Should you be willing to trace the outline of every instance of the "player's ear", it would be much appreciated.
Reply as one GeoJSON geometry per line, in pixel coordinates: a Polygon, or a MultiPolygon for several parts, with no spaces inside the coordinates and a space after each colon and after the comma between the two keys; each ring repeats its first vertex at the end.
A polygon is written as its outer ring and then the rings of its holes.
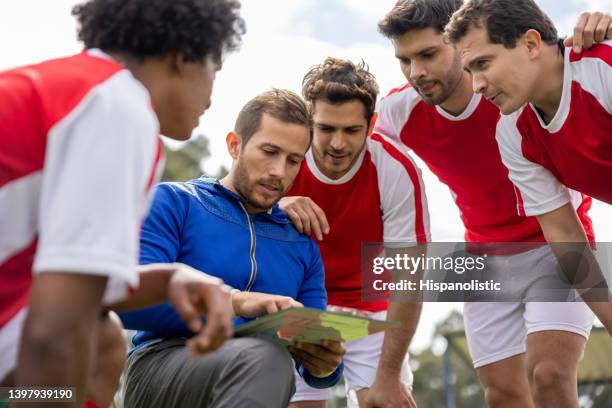
{"type": "Polygon", "coordinates": [[[174,52],[170,52],[164,56],[161,60],[165,71],[172,77],[177,76],[181,76],[184,74],[185,62],[182,54],[174,52]]]}
{"type": "Polygon", "coordinates": [[[229,132],[226,137],[226,142],[229,153],[233,160],[235,160],[238,158],[241,147],[241,138],[237,133],[233,132],[229,132]]]}
{"type": "Polygon", "coordinates": [[[539,56],[543,42],[540,34],[537,30],[529,29],[522,36],[519,41],[525,48],[530,59],[532,59],[539,56]]]}

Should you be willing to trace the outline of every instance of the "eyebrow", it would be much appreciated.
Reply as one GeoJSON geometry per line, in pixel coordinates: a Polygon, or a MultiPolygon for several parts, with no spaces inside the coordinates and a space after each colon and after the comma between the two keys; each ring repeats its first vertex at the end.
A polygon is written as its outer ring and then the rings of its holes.
{"type": "Polygon", "coordinates": [[[431,46],[417,52],[417,55],[422,55],[427,53],[430,52],[437,50],[438,47],[436,46],[431,46]]]}
{"type": "MultiPolygon", "coordinates": [[[[269,147],[279,150],[283,152],[285,151],[279,146],[268,142],[264,142],[259,145],[260,148],[269,147]]],[[[290,156],[295,158],[296,157],[300,159],[302,159],[306,156],[304,154],[287,152],[289,157],[290,156]]]]}
{"type": "MultiPolygon", "coordinates": [[[[438,46],[430,46],[415,53],[415,55],[421,55],[425,54],[429,52],[436,51],[438,48],[438,46]]],[[[408,59],[410,58],[404,55],[397,55],[396,53],[395,57],[398,59],[404,59],[408,58],[408,59]]]]}
{"type": "MultiPolygon", "coordinates": [[[[338,128],[339,126],[329,125],[331,124],[322,123],[318,122],[320,123],[315,123],[315,126],[321,128],[338,128]]],[[[344,126],[340,126],[342,128],[347,129],[359,129],[365,127],[365,125],[361,124],[356,124],[354,125],[344,126]]]]}
{"type": "Polygon", "coordinates": [[[471,71],[478,62],[484,59],[492,58],[492,55],[490,54],[483,54],[485,55],[480,55],[472,59],[467,63],[469,64],[464,65],[464,67],[471,71]]]}

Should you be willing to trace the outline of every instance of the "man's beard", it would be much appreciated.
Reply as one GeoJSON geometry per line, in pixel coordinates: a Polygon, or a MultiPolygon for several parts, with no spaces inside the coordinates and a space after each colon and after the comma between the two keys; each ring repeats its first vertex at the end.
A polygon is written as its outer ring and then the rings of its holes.
{"type": "Polygon", "coordinates": [[[439,105],[443,103],[454,93],[461,81],[463,71],[461,70],[460,59],[455,59],[453,66],[442,80],[435,80],[440,85],[441,91],[440,95],[434,98],[426,97],[420,92],[418,83],[410,83],[417,88],[415,88],[423,100],[430,106],[439,105]]]}
{"type": "Polygon", "coordinates": [[[432,98],[424,95],[416,84],[416,89],[421,97],[428,105],[432,106],[441,104],[445,102],[450,96],[454,91],[458,84],[458,82],[449,85],[450,82],[437,80],[439,81],[435,81],[440,85],[441,91],[439,95],[432,98]]]}
{"type": "Polygon", "coordinates": [[[286,191],[279,179],[269,179],[259,180],[251,182],[249,178],[248,173],[242,164],[239,159],[236,165],[233,178],[234,188],[243,201],[246,206],[260,210],[267,211],[275,205],[283,196],[286,191]],[[272,203],[262,203],[255,198],[254,189],[258,182],[264,182],[273,185],[278,188],[278,196],[272,203]]]}

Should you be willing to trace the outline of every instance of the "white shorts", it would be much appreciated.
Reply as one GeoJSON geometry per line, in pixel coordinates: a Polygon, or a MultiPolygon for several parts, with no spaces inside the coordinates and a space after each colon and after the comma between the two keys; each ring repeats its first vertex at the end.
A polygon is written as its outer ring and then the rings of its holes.
{"type": "MultiPolygon", "coordinates": [[[[347,400],[348,407],[358,407],[357,402],[356,392],[362,389],[370,387],[374,382],[383,343],[384,335],[384,331],[347,343],[346,346],[347,351],[344,357],[344,377],[347,400]]],[[[302,378],[295,372],[296,384],[296,391],[291,401],[314,401],[327,400],[332,397],[332,388],[322,389],[316,389],[308,386],[302,378]]],[[[409,365],[408,355],[407,354],[402,367],[401,377],[406,386],[411,390],[413,377],[409,365]]],[[[386,317],[386,311],[382,311],[371,314],[372,318],[384,320],[386,317]]]]}
{"type": "Polygon", "coordinates": [[[27,313],[27,308],[24,307],[8,322],[4,326],[0,328],[0,382],[10,371],[16,367],[19,347],[23,327],[27,313]]]}
{"type": "MultiPolygon", "coordinates": [[[[467,340],[474,367],[478,368],[526,352],[526,336],[535,332],[554,330],[576,333],[588,339],[595,316],[586,304],[580,301],[570,302],[527,302],[465,302],[464,307],[464,321],[467,340]]],[[[534,291],[543,290],[539,282],[554,281],[560,274],[555,257],[549,246],[543,246],[527,252],[514,255],[498,256],[489,256],[488,265],[497,266],[512,276],[521,275],[520,281],[525,298],[534,297],[534,291]]]]}

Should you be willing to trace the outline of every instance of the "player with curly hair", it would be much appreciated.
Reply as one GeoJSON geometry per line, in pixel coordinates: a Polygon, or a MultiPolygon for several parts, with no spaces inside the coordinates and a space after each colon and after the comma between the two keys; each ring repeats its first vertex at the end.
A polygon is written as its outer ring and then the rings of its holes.
{"type": "Polygon", "coordinates": [[[125,342],[104,309],[123,310],[169,300],[193,331],[202,333],[190,343],[196,353],[216,349],[231,333],[229,294],[220,281],[179,264],[155,265],[137,269],[140,225],[148,210],[151,188],[157,179],[163,159],[159,133],[178,140],[188,139],[210,102],[212,84],[224,54],[237,48],[244,28],[237,0],[89,0],[73,9],[86,50],[76,55],[0,72],[0,222],[3,232],[0,237],[0,383],[21,386],[75,386],[77,407],[84,403],[108,406],[124,361],[104,367],[111,359],[100,350],[115,350],[113,356],[125,357],[125,342]],[[110,385],[104,395],[92,398],[93,378],[101,375],[110,385]],[[209,318],[204,328],[199,316],[205,310],[209,318]]]}
{"type": "MultiPolygon", "coordinates": [[[[344,379],[348,407],[364,406],[369,389],[381,375],[378,366],[391,364],[396,368],[401,385],[398,392],[411,401],[412,375],[406,355],[389,354],[395,343],[409,344],[420,318],[421,305],[417,302],[390,302],[388,294],[371,293],[362,279],[362,243],[385,243],[385,256],[405,255],[416,257],[430,237],[427,201],[420,171],[399,143],[371,131],[375,116],[375,107],[379,89],[375,79],[364,62],[355,64],[350,61],[329,57],[312,68],[303,79],[302,92],[310,107],[313,118],[313,143],[286,198],[281,200],[281,206],[299,230],[318,238],[325,269],[325,285],[328,296],[328,310],[382,319],[398,320],[403,324],[386,335],[379,333],[348,343],[344,360],[345,364],[344,379]]],[[[296,391],[290,408],[312,408],[325,407],[325,400],[331,397],[330,389],[314,389],[296,375],[296,391]]]]}

